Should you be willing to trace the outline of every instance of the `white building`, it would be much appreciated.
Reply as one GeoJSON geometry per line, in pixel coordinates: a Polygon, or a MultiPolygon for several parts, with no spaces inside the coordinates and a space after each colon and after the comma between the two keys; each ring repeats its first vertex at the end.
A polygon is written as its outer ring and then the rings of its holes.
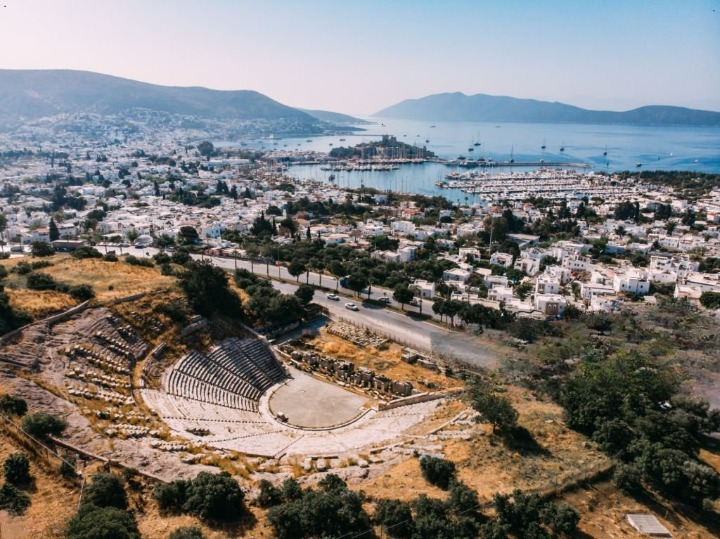
{"type": "Polygon", "coordinates": [[[613,280],[613,287],[615,291],[619,293],[621,292],[638,295],[644,295],[648,293],[650,284],[647,273],[636,268],[630,268],[624,273],[617,273],[613,280]]]}
{"type": "Polygon", "coordinates": [[[528,275],[533,276],[537,274],[540,270],[541,260],[536,258],[523,257],[515,261],[514,267],[515,269],[520,270],[524,272],[528,275]]]}
{"type": "Polygon", "coordinates": [[[393,232],[405,234],[415,234],[416,229],[415,224],[410,221],[398,220],[391,223],[390,227],[393,232]]]}
{"type": "Polygon", "coordinates": [[[488,299],[492,301],[502,301],[507,302],[513,299],[513,290],[511,287],[503,286],[496,286],[488,290],[488,299]]]}
{"type": "Polygon", "coordinates": [[[560,281],[548,275],[542,275],[536,280],[535,293],[540,295],[545,294],[558,294],[560,290],[560,281]]]}
{"type": "Polygon", "coordinates": [[[567,306],[567,302],[565,298],[556,294],[536,294],[534,300],[534,305],[535,309],[540,311],[546,315],[551,316],[562,316],[564,313],[567,306]]]}
{"type": "Polygon", "coordinates": [[[569,255],[563,258],[562,262],[562,266],[574,272],[587,271],[592,265],[592,260],[588,257],[580,256],[582,255],[569,255]]]}
{"type": "Polygon", "coordinates": [[[496,252],[491,255],[490,259],[490,263],[496,265],[506,268],[510,268],[513,263],[513,255],[506,253],[500,252],[496,252]]]}
{"type": "Polygon", "coordinates": [[[408,287],[412,289],[422,298],[425,299],[432,299],[435,295],[435,283],[423,280],[417,280],[408,287]]]}
{"type": "Polygon", "coordinates": [[[464,284],[468,279],[471,274],[469,271],[459,268],[452,268],[454,269],[445,270],[442,277],[443,281],[445,281],[450,284],[455,283],[455,284],[460,283],[464,284]]]}

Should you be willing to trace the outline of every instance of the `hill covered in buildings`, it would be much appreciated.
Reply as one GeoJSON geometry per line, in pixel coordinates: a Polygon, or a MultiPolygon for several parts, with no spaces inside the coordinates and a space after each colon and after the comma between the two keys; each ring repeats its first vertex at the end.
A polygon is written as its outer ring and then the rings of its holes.
{"type": "Polygon", "coordinates": [[[282,104],[258,92],[249,90],[221,91],[198,87],[171,87],[152,84],[91,72],[68,70],[14,70],[2,69],[0,73],[0,122],[8,123],[35,119],[65,113],[95,113],[103,115],[119,114],[140,110],[210,119],[279,121],[305,128],[322,125],[321,120],[297,109],[282,104]]]}

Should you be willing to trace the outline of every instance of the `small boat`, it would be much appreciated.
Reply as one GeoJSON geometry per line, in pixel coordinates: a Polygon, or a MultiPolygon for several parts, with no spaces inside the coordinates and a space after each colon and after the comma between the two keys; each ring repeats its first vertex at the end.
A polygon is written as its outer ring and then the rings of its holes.
{"type": "Polygon", "coordinates": [[[542,150],[545,150],[546,148],[546,140],[545,138],[541,147],[542,150]]]}
{"type": "Polygon", "coordinates": [[[637,163],[636,166],[638,168],[642,167],[642,163],[637,163]]]}
{"type": "Polygon", "coordinates": [[[312,139],[307,139],[306,142],[312,142],[312,139]]]}
{"type": "Polygon", "coordinates": [[[437,126],[433,125],[428,126],[431,128],[435,128],[437,126]]]}
{"type": "Polygon", "coordinates": [[[425,141],[426,144],[430,142],[429,138],[428,140],[427,138],[425,141]]]}
{"type": "Polygon", "coordinates": [[[563,146],[561,146],[559,151],[562,152],[566,151],[565,150],[565,147],[563,146]]]}
{"type": "Polygon", "coordinates": [[[480,142],[476,142],[475,141],[474,146],[480,146],[481,144],[480,142]]]}
{"type": "Polygon", "coordinates": [[[468,147],[468,152],[473,152],[474,150],[473,146],[472,148],[471,146],[469,149],[468,147]]]}
{"type": "Polygon", "coordinates": [[[603,156],[607,156],[607,145],[605,148],[605,151],[603,152],[603,156]]]}
{"type": "Polygon", "coordinates": [[[338,139],[342,142],[343,142],[347,139],[343,138],[338,139]]]}

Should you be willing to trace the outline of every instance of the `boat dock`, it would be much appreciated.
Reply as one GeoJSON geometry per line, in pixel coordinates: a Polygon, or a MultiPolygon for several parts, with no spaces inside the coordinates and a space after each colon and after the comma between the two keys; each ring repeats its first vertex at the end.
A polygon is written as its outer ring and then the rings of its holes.
{"type": "Polygon", "coordinates": [[[466,160],[451,160],[444,163],[449,166],[457,166],[465,168],[476,168],[474,167],[489,168],[518,167],[545,168],[549,167],[576,168],[591,168],[592,165],[585,163],[559,162],[554,162],[540,161],[536,162],[500,161],[484,160],[486,161],[466,160]]]}

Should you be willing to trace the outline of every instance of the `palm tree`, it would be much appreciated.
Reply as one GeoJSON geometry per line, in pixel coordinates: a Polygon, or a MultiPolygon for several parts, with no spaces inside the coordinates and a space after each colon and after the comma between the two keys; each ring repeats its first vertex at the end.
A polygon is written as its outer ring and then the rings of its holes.
{"type": "Polygon", "coordinates": [[[4,252],[4,244],[5,246],[4,237],[4,233],[7,227],[7,218],[4,213],[0,213],[0,252],[4,252]]]}
{"type": "Polygon", "coordinates": [[[432,306],[432,310],[434,314],[438,315],[440,318],[441,322],[443,321],[445,301],[442,299],[438,299],[433,302],[432,306]]]}
{"type": "Polygon", "coordinates": [[[315,258],[310,261],[314,270],[318,273],[319,281],[319,286],[322,287],[322,279],[323,273],[325,269],[325,265],[323,261],[319,259],[315,258]]]}
{"type": "Polygon", "coordinates": [[[250,260],[251,266],[251,273],[254,273],[254,260],[258,253],[257,245],[253,244],[249,244],[245,249],[246,253],[250,260]]]}

